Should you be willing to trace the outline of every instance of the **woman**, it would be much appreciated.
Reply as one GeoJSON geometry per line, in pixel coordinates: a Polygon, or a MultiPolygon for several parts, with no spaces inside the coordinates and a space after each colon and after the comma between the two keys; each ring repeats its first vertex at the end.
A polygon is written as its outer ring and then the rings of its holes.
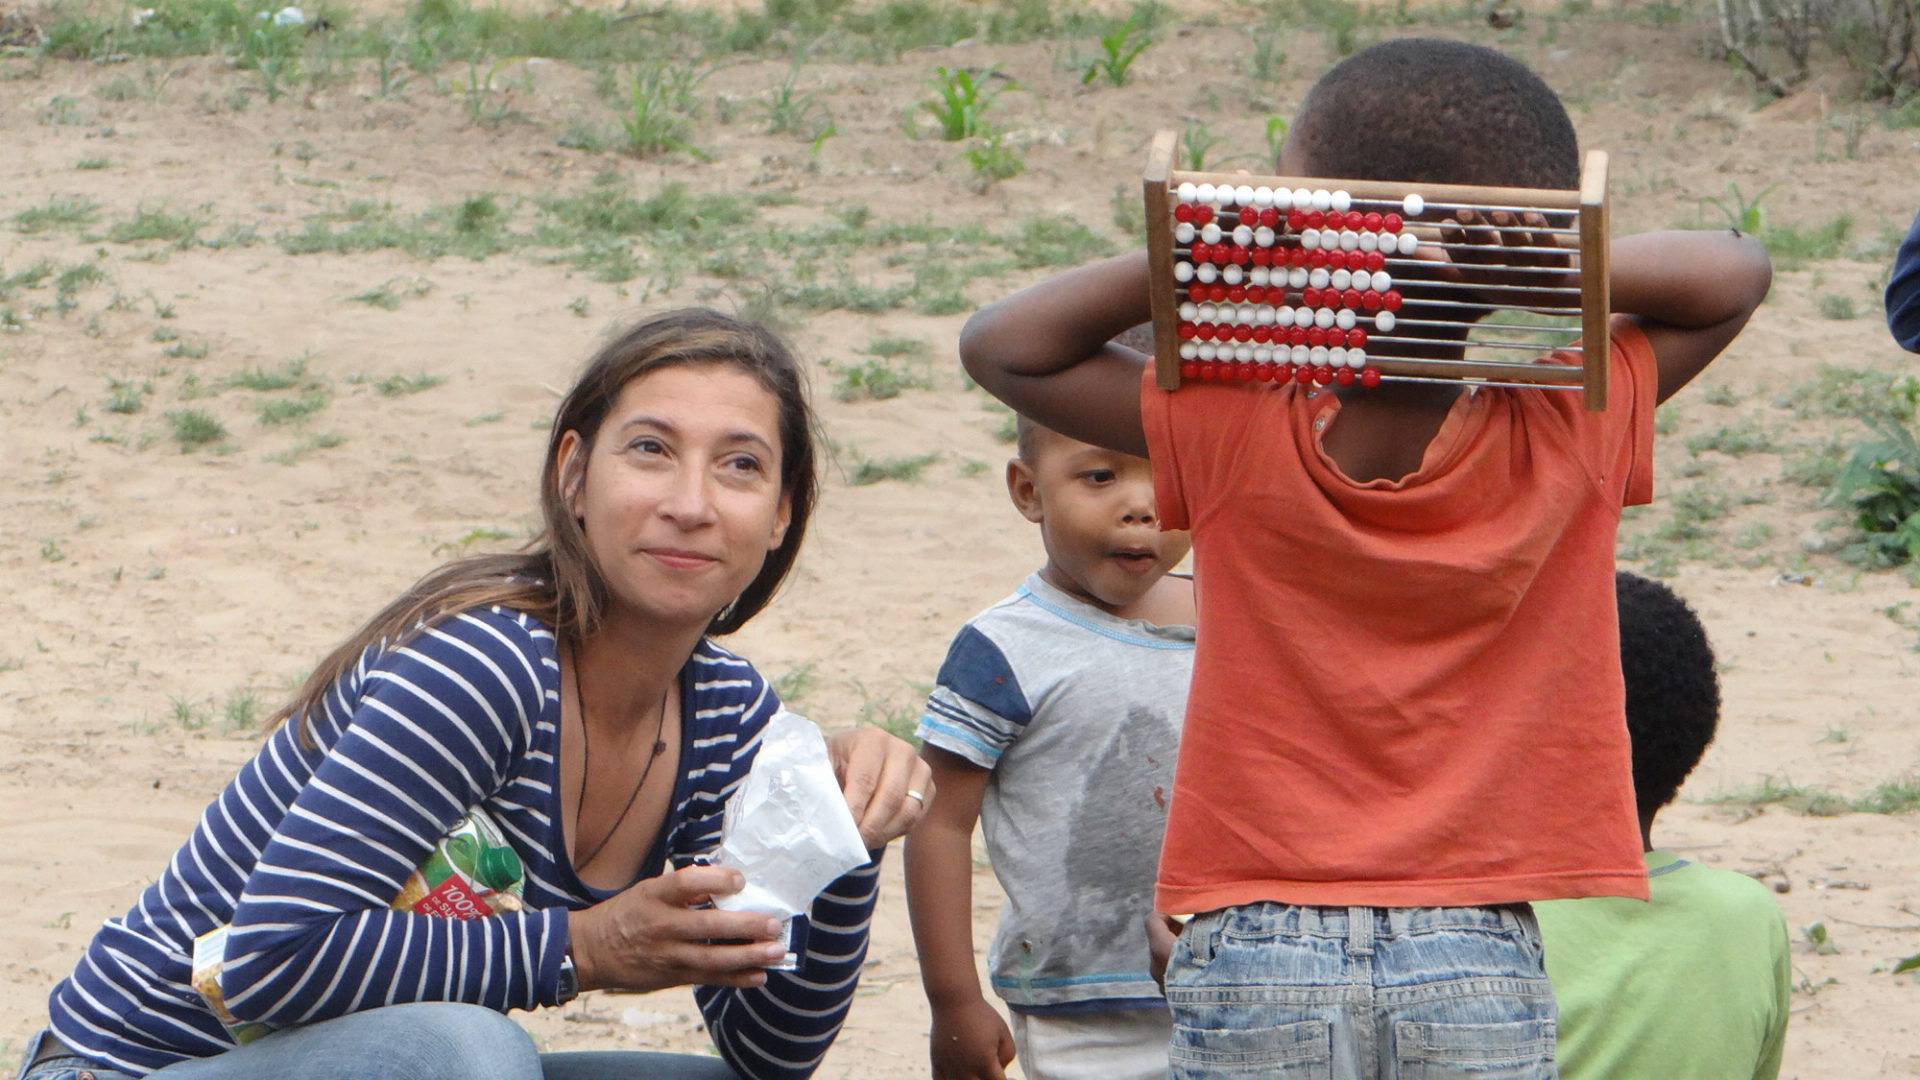
{"type": "MultiPolygon", "coordinates": [[[[878,868],[873,862],[830,885],[814,904],[798,971],[768,972],[787,947],[773,919],[704,906],[743,884],[738,872],[690,864],[717,844],[726,799],[750,764],[777,699],[758,672],[708,639],[738,629],[768,602],[796,558],[815,498],[812,421],[794,358],[769,332],[710,311],[686,309],[643,320],[599,352],[559,409],[540,486],[545,530],[524,553],[466,559],[434,571],[329,656],[282,712],[261,751],[211,806],[165,873],[122,918],[109,921],[51,1000],[51,1029],[28,1048],[22,1080],[381,1077],[525,1080],[600,1077],[808,1077],[845,1017],[864,954],[878,868]],[[539,1055],[505,1010],[563,1003],[583,988],[653,989],[691,983],[723,1059],[639,1054],[539,1055]],[[387,906],[432,846],[476,807],[497,822],[524,866],[526,910],[463,921],[397,912],[387,906]],[[195,938],[230,922],[219,988],[236,1021],[281,1029],[240,1047],[188,982],[195,938]]],[[[873,855],[917,819],[929,791],[927,770],[902,742],[869,727],[829,741],[845,793],[873,855]]]]}

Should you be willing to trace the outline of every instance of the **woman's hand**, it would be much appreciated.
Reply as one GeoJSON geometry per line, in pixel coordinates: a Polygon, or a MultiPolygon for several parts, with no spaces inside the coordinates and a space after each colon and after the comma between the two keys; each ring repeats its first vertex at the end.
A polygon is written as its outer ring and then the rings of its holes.
{"type": "Polygon", "coordinates": [[[743,876],[734,869],[697,866],[679,869],[636,884],[602,903],[569,914],[569,934],[580,988],[646,991],[681,985],[760,986],[767,980],[763,969],[782,960],[786,950],[779,921],[763,914],[702,908],[714,898],[739,891],[745,884],[743,876]]]}
{"type": "Polygon", "coordinates": [[[877,849],[908,832],[919,819],[934,794],[930,768],[906,742],[870,725],[829,737],[829,753],[848,805],[869,850],[877,849]]]}

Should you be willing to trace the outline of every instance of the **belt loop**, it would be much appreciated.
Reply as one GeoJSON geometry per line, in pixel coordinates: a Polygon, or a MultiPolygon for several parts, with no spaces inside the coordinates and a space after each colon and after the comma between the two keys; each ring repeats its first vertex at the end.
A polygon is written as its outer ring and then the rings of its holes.
{"type": "Polygon", "coordinates": [[[1351,906],[1347,909],[1348,923],[1348,950],[1351,956],[1371,956],[1374,951],[1374,908],[1359,906],[1351,906]]]}

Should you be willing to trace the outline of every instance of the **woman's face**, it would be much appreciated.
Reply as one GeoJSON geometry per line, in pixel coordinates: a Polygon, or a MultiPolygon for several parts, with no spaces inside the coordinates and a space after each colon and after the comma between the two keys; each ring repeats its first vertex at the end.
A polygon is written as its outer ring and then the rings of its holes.
{"type": "Polygon", "coordinates": [[[621,389],[582,463],[583,443],[570,432],[561,444],[561,477],[571,479],[567,505],[583,527],[590,556],[608,586],[614,610],[671,626],[703,626],[755,579],[768,552],[782,544],[790,518],[790,498],[782,491],[778,401],[755,377],[730,366],[673,366],[636,378],[621,389]]]}

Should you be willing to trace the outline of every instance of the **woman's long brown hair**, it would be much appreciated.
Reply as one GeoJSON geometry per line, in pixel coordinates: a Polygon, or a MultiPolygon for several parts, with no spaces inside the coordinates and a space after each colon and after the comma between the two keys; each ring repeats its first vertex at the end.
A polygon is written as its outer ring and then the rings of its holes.
{"type": "Polygon", "coordinates": [[[586,461],[604,419],[622,389],[635,378],[672,366],[728,366],[751,375],[776,398],[779,412],[782,492],[790,499],[791,520],[781,546],[769,552],[759,573],[735,600],[715,615],[708,628],[710,634],[728,634],[742,627],[772,599],[797,558],[816,497],[814,422],[797,361],[785,344],[765,328],[710,309],[679,309],[643,319],[602,348],[590,361],[556,413],[543,466],[539,500],[544,529],[519,552],[466,558],[436,568],[379,612],[323,660],[290,701],[268,720],[268,730],[296,717],[302,718],[302,739],[310,738],[303,719],[321,706],[330,688],[375,643],[406,641],[437,622],[466,610],[498,606],[524,612],[553,628],[562,640],[576,642],[596,632],[608,603],[605,582],[591,558],[580,525],[568,510],[563,492],[578,477],[561,477],[558,451],[567,432],[578,432],[583,443],[575,460],[586,461]]]}

